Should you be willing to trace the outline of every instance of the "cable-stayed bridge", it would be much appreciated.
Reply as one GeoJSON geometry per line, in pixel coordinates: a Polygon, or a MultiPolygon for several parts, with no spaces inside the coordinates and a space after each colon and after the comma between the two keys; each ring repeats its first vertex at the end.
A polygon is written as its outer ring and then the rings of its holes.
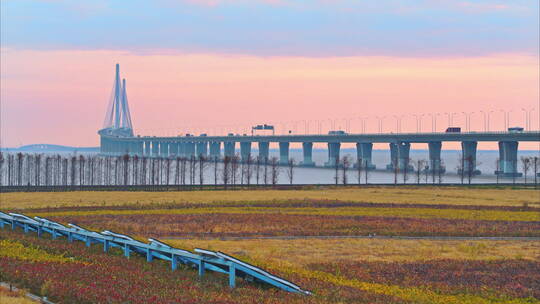
{"type": "Polygon", "coordinates": [[[450,132],[351,134],[340,131],[334,131],[326,135],[317,134],[257,135],[240,135],[231,133],[227,136],[209,136],[205,134],[167,137],[145,136],[134,136],[127,96],[125,78],[121,83],[119,65],[116,65],[116,76],[103,129],[99,130],[101,153],[105,155],[121,155],[126,154],[153,157],[180,157],[203,156],[213,159],[234,156],[239,144],[241,160],[245,161],[252,156],[252,145],[257,144],[259,157],[264,160],[269,158],[270,143],[277,143],[279,147],[279,163],[285,165],[289,163],[289,149],[291,143],[301,143],[304,157],[299,166],[312,167],[322,164],[315,164],[312,157],[314,144],[323,143],[328,145],[328,159],[322,166],[335,167],[340,158],[341,143],[355,143],[357,150],[357,157],[367,169],[375,169],[372,159],[373,143],[389,143],[391,161],[386,170],[403,169],[408,166],[411,143],[425,143],[429,150],[429,170],[435,172],[444,170],[441,164],[441,150],[443,142],[460,142],[464,161],[462,170],[481,174],[476,168],[476,154],[478,142],[498,142],[499,150],[499,169],[494,173],[505,176],[519,176],[517,154],[519,142],[540,142],[540,131],[511,130],[500,132],[463,132],[454,130],[450,132]]]}

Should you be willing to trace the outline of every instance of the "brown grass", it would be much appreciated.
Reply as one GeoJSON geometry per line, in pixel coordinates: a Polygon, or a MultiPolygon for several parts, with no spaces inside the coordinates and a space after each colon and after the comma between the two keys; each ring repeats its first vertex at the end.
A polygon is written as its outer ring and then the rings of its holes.
{"type": "Polygon", "coordinates": [[[391,187],[345,188],[335,189],[329,188],[302,190],[254,190],[232,191],[195,191],[173,192],[61,192],[39,193],[0,193],[0,208],[13,210],[18,209],[75,206],[112,206],[137,203],[141,204],[172,203],[206,203],[210,204],[214,202],[254,202],[296,200],[333,200],[355,202],[388,203],[423,204],[475,205],[482,206],[519,206],[540,207],[540,196],[538,190],[528,189],[514,189],[506,188],[500,189],[490,188],[484,189],[478,188],[420,187],[396,188],[391,187]]]}
{"type": "Polygon", "coordinates": [[[25,297],[23,291],[17,292],[11,292],[8,288],[1,286],[0,287],[0,303],[3,304],[33,304],[38,302],[36,302],[31,300],[25,297]]]}
{"type": "Polygon", "coordinates": [[[285,240],[207,240],[192,239],[184,240],[166,240],[166,242],[180,248],[191,249],[196,247],[221,251],[234,255],[260,261],[288,262],[298,266],[303,266],[314,263],[320,263],[333,262],[337,260],[350,262],[367,261],[381,261],[385,262],[398,261],[408,262],[437,259],[457,259],[480,260],[513,259],[523,259],[540,261],[540,241],[458,241],[414,240],[362,239],[344,238],[346,239],[307,239],[285,240]]]}

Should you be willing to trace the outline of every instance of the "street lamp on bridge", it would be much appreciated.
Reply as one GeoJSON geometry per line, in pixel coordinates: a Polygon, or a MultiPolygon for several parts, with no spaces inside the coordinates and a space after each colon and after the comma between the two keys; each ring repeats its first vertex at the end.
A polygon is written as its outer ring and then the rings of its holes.
{"type": "Polygon", "coordinates": [[[534,108],[527,109],[523,108],[522,107],[522,111],[524,111],[525,115],[526,126],[526,130],[530,131],[531,129],[531,120],[530,115],[534,109],[534,108]]]}
{"type": "Polygon", "coordinates": [[[473,113],[474,115],[474,112],[473,112],[461,112],[464,114],[465,118],[465,123],[467,132],[468,132],[472,131],[470,129],[470,119],[473,113]]]}

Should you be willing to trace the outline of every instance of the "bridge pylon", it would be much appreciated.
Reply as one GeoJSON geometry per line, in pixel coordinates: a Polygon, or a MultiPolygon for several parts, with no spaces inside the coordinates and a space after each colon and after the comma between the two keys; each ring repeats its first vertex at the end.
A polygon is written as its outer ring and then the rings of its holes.
{"type": "Polygon", "coordinates": [[[116,64],[116,70],[114,83],[110,98],[106,116],[104,122],[103,127],[98,133],[102,135],[112,135],[126,137],[133,137],[133,128],[129,108],[126,87],[126,80],[124,79],[121,81],[119,64],[116,64]]]}

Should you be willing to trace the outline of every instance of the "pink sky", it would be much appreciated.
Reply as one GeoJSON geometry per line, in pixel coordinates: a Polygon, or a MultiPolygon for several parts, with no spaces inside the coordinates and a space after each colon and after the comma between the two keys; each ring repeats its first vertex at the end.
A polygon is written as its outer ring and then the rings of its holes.
{"type": "MultiPolygon", "coordinates": [[[[114,64],[120,63],[122,76],[126,78],[132,118],[136,133],[146,135],[170,135],[179,132],[198,132],[247,127],[259,123],[272,123],[281,128],[283,122],[287,122],[287,129],[292,129],[296,120],[298,132],[304,132],[304,120],[324,120],[323,132],[329,129],[328,119],[337,119],[336,126],[346,127],[343,119],[369,115],[367,127],[370,132],[377,132],[376,115],[387,116],[384,125],[385,132],[395,131],[395,114],[408,115],[402,122],[402,131],[415,131],[416,121],[410,114],[455,112],[454,125],[464,126],[462,111],[473,112],[472,129],[482,131],[483,121],[480,111],[495,110],[491,120],[491,129],[503,130],[501,109],[512,110],[510,125],[525,126],[525,116],[521,108],[536,108],[532,116],[532,128],[538,130],[539,86],[538,57],[520,54],[503,54],[479,57],[447,58],[382,57],[370,56],[346,57],[268,57],[241,55],[199,54],[185,54],[173,52],[167,55],[148,55],[114,51],[31,51],[3,49],[1,61],[1,125],[2,147],[9,147],[35,143],[45,143],[81,146],[98,146],[97,131],[102,125],[113,80],[114,64]]],[[[438,120],[438,131],[447,127],[447,119],[443,113],[438,120]]],[[[425,116],[422,126],[424,131],[431,131],[431,120],[425,116]]],[[[354,118],[351,122],[351,132],[359,131],[359,121],[354,118]]],[[[536,144],[521,144],[521,148],[539,148],[536,144]]],[[[309,129],[313,133],[317,131],[313,121],[309,129]]]]}

